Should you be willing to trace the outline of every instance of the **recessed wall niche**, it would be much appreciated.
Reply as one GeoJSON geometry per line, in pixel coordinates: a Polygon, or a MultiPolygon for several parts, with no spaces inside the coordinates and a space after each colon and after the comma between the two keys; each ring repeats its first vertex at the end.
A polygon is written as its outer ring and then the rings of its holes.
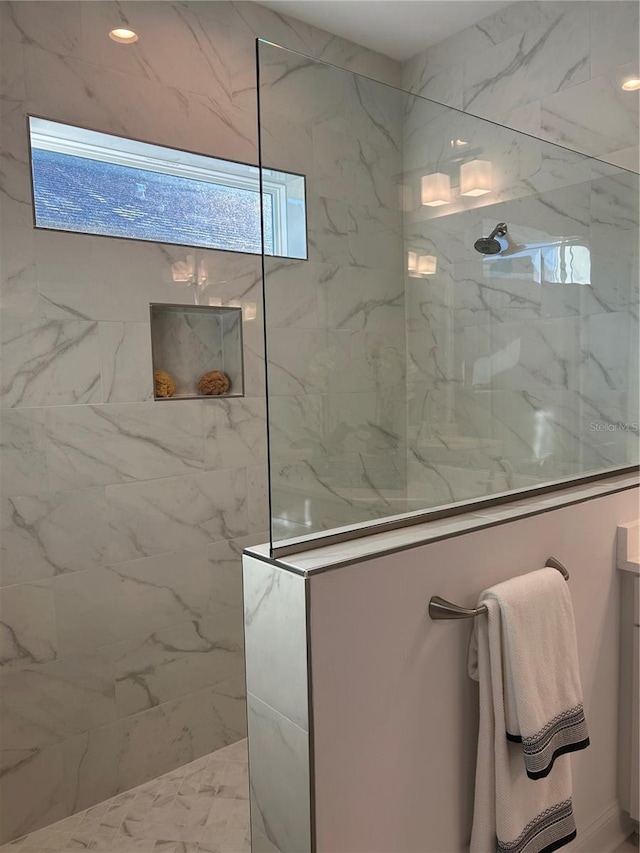
{"type": "MultiPolygon", "coordinates": [[[[208,399],[214,396],[237,397],[244,396],[242,333],[242,308],[228,307],[161,304],[150,305],[152,356],[154,379],[162,371],[161,382],[166,388],[161,388],[154,382],[155,400],[208,399]],[[215,371],[229,378],[229,388],[221,394],[203,394],[198,385],[202,377],[215,371]]],[[[203,383],[219,390],[220,385],[214,381],[220,377],[213,376],[213,383],[203,383]]]]}

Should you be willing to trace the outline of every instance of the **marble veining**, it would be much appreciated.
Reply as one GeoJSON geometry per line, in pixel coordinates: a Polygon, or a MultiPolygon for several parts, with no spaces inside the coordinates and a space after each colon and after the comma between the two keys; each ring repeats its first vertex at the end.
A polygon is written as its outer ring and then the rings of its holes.
{"type": "Polygon", "coordinates": [[[12,767],[11,757],[55,744],[92,729],[116,720],[115,693],[108,657],[102,650],[76,659],[56,660],[38,665],[31,664],[21,670],[3,675],[1,705],[3,722],[0,740],[5,757],[12,767]]]}
{"type": "Polygon", "coordinates": [[[297,853],[310,850],[309,779],[309,734],[249,693],[248,698],[248,717],[249,737],[257,742],[261,748],[251,751],[250,797],[253,823],[276,848],[284,853],[297,853]]]}
{"type": "Polygon", "coordinates": [[[75,320],[61,321],[36,321],[15,319],[10,326],[4,323],[0,342],[3,360],[3,375],[0,390],[0,399],[5,406],[46,406],[70,403],[88,403],[101,400],[101,385],[98,331],[96,323],[75,320]]]}
{"type": "Polygon", "coordinates": [[[629,110],[629,100],[619,84],[620,74],[616,72],[583,83],[568,90],[545,98],[542,102],[541,129],[547,136],[555,138],[559,143],[605,159],[614,152],[637,145],[638,133],[638,114],[629,110]]]}
{"type": "Polygon", "coordinates": [[[522,131],[637,170],[637,142],[638,104],[636,98],[624,98],[619,81],[636,72],[624,66],[638,61],[638,9],[635,3],[618,3],[614,14],[606,2],[545,3],[538,0],[524,0],[494,14],[427,49],[403,64],[403,87],[409,91],[522,131]]]}
{"type": "MultiPolygon", "coordinates": [[[[38,688],[40,699],[68,696],[73,703],[68,713],[62,713],[60,701],[42,705],[41,709],[33,709],[23,725],[18,717],[9,717],[18,747],[4,750],[3,774],[0,778],[2,824],[4,833],[19,837],[27,830],[48,824],[135,787],[224,746],[241,740],[246,734],[246,705],[242,678],[236,678],[163,703],[126,718],[104,723],[113,710],[113,688],[104,681],[104,667],[95,668],[95,661],[87,659],[85,674],[78,684],[68,683],[65,676],[74,674],[68,665],[61,666],[56,678],[45,678],[28,690],[38,688]],[[27,724],[38,725],[40,746],[24,747],[24,740],[28,732],[27,724]],[[93,703],[91,691],[99,691],[100,702],[93,703]],[[71,733],[65,741],[57,739],[71,733]]],[[[21,685],[31,674],[27,671],[6,677],[22,676],[21,685]]],[[[9,681],[11,689],[8,700],[10,705],[17,688],[9,681]]],[[[163,832],[170,828],[163,823],[163,832]]]]}
{"type": "Polygon", "coordinates": [[[22,851],[31,853],[58,852],[82,849],[99,849],[130,853],[250,853],[249,806],[246,741],[241,740],[181,766],[146,783],[84,809],[45,828],[21,837],[0,848],[3,853],[22,851]]]}
{"type": "Polygon", "coordinates": [[[207,403],[203,410],[204,428],[204,463],[207,468],[233,468],[249,465],[266,463],[266,401],[260,398],[247,399],[223,399],[207,403]]]}
{"type": "Polygon", "coordinates": [[[56,489],[139,481],[204,470],[203,410],[196,401],[184,401],[179,407],[149,403],[74,407],[60,407],[48,411],[45,446],[51,487],[56,489]]]}
{"type": "MultiPolygon", "coordinates": [[[[64,4],[57,16],[51,4],[2,3],[2,195],[3,241],[2,584],[0,599],[0,657],[15,748],[10,749],[0,790],[5,831],[16,834],[103,800],[245,734],[239,617],[240,551],[265,535],[268,525],[263,321],[259,258],[203,251],[207,279],[196,291],[172,279],[173,264],[187,260],[186,248],[32,231],[24,111],[55,115],[64,121],[236,160],[256,161],[254,57],[256,35],[372,77],[366,81],[279,51],[277,62],[264,64],[263,154],[275,166],[307,175],[310,261],[267,261],[266,300],[270,353],[274,529],[286,537],[544,481],[592,467],[620,464],[637,451],[637,435],[590,433],[590,421],[629,420],[635,398],[625,388],[625,367],[637,363],[637,265],[632,238],[638,207],[628,176],[459,113],[376,86],[374,79],[399,84],[400,65],[258,4],[64,4]],[[184,303],[255,305],[255,320],[243,320],[246,398],[162,405],[152,401],[148,303],[184,303]],[[516,243],[567,241],[590,251],[590,284],[539,276],[539,257],[485,263],[472,252],[473,241],[501,219],[509,221],[516,243]],[[495,194],[432,209],[419,205],[419,177],[446,164],[456,138],[494,163],[495,194]],[[399,275],[409,250],[438,256],[437,273],[421,280],[399,275]],[[150,34],[131,52],[95,34],[125,23],[150,34]],[[39,704],[20,720],[20,702],[39,704]]],[[[523,0],[405,63],[407,84],[425,96],[617,162],[633,162],[638,112],[613,84],[637,53],[637,11],[622,2],[615,17],[599,2],[562,4],[523,0]]],[[[256,849],[303,849],[306,835],[287,836],[282,814],[269,818],[273,790],[294,802],[308,781],[294,774],[275,781],[267,770],[255,790],[256,849]]],[[[305,753],[304,729],[253,704],[253,722],[295,757],[305,753]]],[[[194,853],[204,840],[155,836],[139,848],[194,853]]],[[[79,839],[79,845],[104,846],[120,832],[117,810],[100,833],[79,839]]],[[[36,842],[38,850],[77,846],[65,833],[36,842]]],[[[206,336],[189,326],[194,352],[208,358],[206,336]]],[[[283,689],[288,715],[299,713],[283,689]]]]}
{"type": "Polygon", "coordinates": [[[65,655],[81,654],[83,650],[96,648],[159,631],[165,627],[198,621],[224,608],[215,599],[204,549],[192,550],[145,558],[57,578],[55,583],[56,605],[58,616],[58,638],[61,652],[65,655]]]}
{"type": "Polygon", "coordinates": [[[117,711],[123,716],[133,714],[174,698],[184,692],[189,692],[208,680],[223,682],[243,674],[243,647],[241,611],[237,608],[222,611],[213,616],[158,631],[115,646],[112,651],[115,671],[115,695],[117,711]]]}
{"type": "Polygon", "coordinates": [[[53,590],[51,582],[45,581],[26,584],[17,584],[0,590],[0,674],[27,667],[33,664],[40,664],[52,661],[57,657],[57,641],[53,590]]]}
{"type": "MultiPolygon", "coordinates": [[[[257,162],[255,38],[261,36],[394,84],[399,82],[399,63],[267,9],[245,3],[55,4],[0,3],[1,75],[2,357],[0,458],[2,462],[0,656],[16,749],[8,749],[0,785],[2,840],[70,815],[245,735],[246,721],[239,626],[242,547],[266,539],[269,520],[266,458],[265,377],[261,263],[258,257],[218,251],[197,252],[202,278],[196,288],[173,278],[192,250],[186,247],[33,229],[25,113],[50,116],[72,124],[247,163],[257,162]],[[153,402],[149,303],[242,306],[245,398],[165,404],[153,402]],[[132,52],[112,42],[104,34],[120,24],[146,33],[132,52]],[[19,703],[39,705],[20,721],[19,703]]],[[[274,280],[270,307],[284,328],[317,330],[326,326],[327,305],[318,294],[340,265],[356,263],[362,292],[366,271],[388,270],[387,250],[399,258],[400,222],[388,169],[399,167],[401,138],[394,97],[380,101],[370,81],[351,86],[346,107],[329,92],[320,139],[350,153],[351,209],[331,176],[332,150],[309,151],[314,129],[280,116],[272,166],[307,174],[314,261],[280,266],[281,281],[274,280]],[[370,135],[370,145],[360,147],[349,127],[370,135]],[[311,186],[316,172],[332,193],[311,186]],[[389,210],[382,220],[376,209],[381,199],[389,210]],[[383,232],[394,227],[396,245],[383,232]]],[[[241,332],[239,320],[222,328],[214,354],[224,351],[229,372],[240,376],[240,353],[228,357],[241,332]]],[[[385,360],[372,332],[371,341],[358,340],[356,354],[371,383],[385,360]]],[[[357,313],[368,330],[383,323],[384,301],[402,293],[395,280],[393,294],[378,281],[377,304],[357,313]]],[[[183,328],[193,345],[190,356],[212,357],[207,328],[183,328]]],[[[350,334],[351,327],[336,338],[336,367],[343,373],[350,334]]],[[[334,407],[331,434],[350,447],[357,442],[355,424],[341,440],[334,407]]],[[[284,351],[283,369],[305,382],[289,352],[284,351]]],[[[283,80],[278,91],[304,99],[304,89],[283,80]]],[[[310,359],[323,359],[321,333],[310,345],[310,359]]],[[[170,850],[169,837],[154,836],[150,848],[170,850]]],[[[46,846],[72,845],[70,837],[51,837],[46,846]]],[[[102,847],[102,835],[78,841],[102,847]]]]}
{"type": "Polygon", "coordinates": [[[105,487],[110,529],[109,558],[112,562],[121,562],[139,557],[202,545],[221,539],[231,539],[247,534],[247,494],[246,475],[244,469],[232,469],[178,477],[169,477],[154,481],[146,481],[105,487]]]}
{"type": "Polygon", "coordinates": [[[103,403],[139,402],[153,399],[153,385],[151,373],[151,354],[149,332],[146,324],[140,323],[111,322],[99,324],[99,329],[101,342],[103,403]],[[131,371],[131,364],[137,365],[137,371],[131,371]]]}
{"type": "Polygon", "coordinates": [[[32,496],[20,496],[4,499],[0,511],[0,528],[2,532],[2,562],[1,573],[3,585],[54,576],[69,572],[80,571],[104,564],[107,558],[107,529],[105,495],[101,487],[45,493],[32,496]]]}
{"type": "Polygon", "coordinates": [[[589,72],[589,19],[584,13],[584,3],[573,7],[565,6],[551,22],[528,30],[524,33],[470,59],[465,68],[465,84],[464,109],[476,114],[476,110],[495,109],[494,104],[499,103],[501,110],[520,104],[529,86],[534,88],[536,79],[543,81],[544,91],[553,92],[586,80],[589,72]],[[527,80],[527,89],[520,84],[520,78],[527,80]],[[554,55],[553,63],[548,62],[548,55],[554,55]]]}
{"type": "Polygon", "coordinates": [[[252,691],[271,707],[304,729],[308,729],[305,603],[305,590],[303,580],[253,559],[245,559],[243,563],[244,617],[246,644],[245,656],[248,682],[252,684],[252,691]]]}

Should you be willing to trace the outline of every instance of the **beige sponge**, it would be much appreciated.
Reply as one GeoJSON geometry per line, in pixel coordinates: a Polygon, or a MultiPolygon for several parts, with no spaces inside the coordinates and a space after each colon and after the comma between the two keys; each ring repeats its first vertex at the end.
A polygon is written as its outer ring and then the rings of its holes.
{"type": "Polygon", "coordinates": [[[210,371],[201,376],[197,384],[199,392],[203,395],[218,395],[226,393],[230,387],[230,380],[222,371],[210,371]]]}
{"type": "Polygon", "coordinates": [[[175,392],[175,383],[170,374],[163,370],[157,370],[154,372],[155,384],[155,391],[156,397],[172,397],[175,392]]]}

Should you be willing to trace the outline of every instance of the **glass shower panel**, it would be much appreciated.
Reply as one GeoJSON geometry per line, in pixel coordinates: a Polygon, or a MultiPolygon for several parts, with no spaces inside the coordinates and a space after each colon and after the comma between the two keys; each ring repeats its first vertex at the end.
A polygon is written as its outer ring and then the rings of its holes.
{"type": "Polygon", "coordinates": [[[408,432],[408,501],[417,508],[459,502],[637,463],[638,309],[638,176],[528,136],[418,98],[406,96],[403,179],[408,195],[404,216],[406,251],[434,258],[432,275],[407,270],[408,432]],[[432,206],[419,196],[424,176],[439,172],[449,175],[451,188],[448,204],[432,206]],[[489,186],[478,186],[475,194],[464,194],[463,175],[470,168],[479,174],[478,161],[491,173],[489,186]],[[489,246],[477,243],[504,222],[507,232],[497,238],[497,254],[483,254],[489,246]]]}
{"type": "Polygon", "coordinates": [[[308,230],[308,261],[264,258],[265,297],[268,315],[268,386],[272,512],[275,538],[286,538],[371,519],[406,509],[406,371],[402,215],[397,200],[397,176],[402,173],[402,100],[396,90],[269,44],[260,44],[260,95],[261,165],[297,171],[306,175],[308,230]]]}
{"type": "Polygon", "coordinates": [[[303,262],[264,257],[273,545],[319,532],[435,509],[638,464],[638,175],[267,43],[259,43],[261,165],[300,172],[306,175],[309,259],[303,262]]]}

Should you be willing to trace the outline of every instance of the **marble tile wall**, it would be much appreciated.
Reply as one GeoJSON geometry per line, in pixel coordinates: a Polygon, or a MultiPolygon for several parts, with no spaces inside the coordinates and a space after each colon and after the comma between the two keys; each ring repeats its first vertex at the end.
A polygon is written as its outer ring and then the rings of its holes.
{"type": "Polygon", "coordinates": [[[637,2],[620,0],[613,6],[606,0],[522,0],[507,7],[418,54],[403,65],[403,88],[434,100],[638,172],[638,93],[621,91],[620,85],[626,78],[638,75],[640,33],[637,2]]]}
{"type": "MultiPolygon", "coordinates": [[[[310,264],[269,260],[266,280],[270,407],[276,539],[465,499],[633,461],[638,453],[638,429],[597,432],[598,423],[637,423],[637,242],[637,180],[619,166],[599,164],[570,151],[476,118],[472,113],[507,121],[488,107],[494,103],[511,112],[546,92],[568,91],[586,79],[582,51],[599,53],[593,67],[603,68],[605,42],[614,51],[614,36],[632,12],[626,3],[615,6],[617,25],[591,31],[590,16],[602,4],[530,3],[526,0],[491,18],[490,35],[501,50],[481,49],[482,33],[475,27],[405,64],[404,81],[412,89],[461,109],[450,109],[270,48],[263,49],[262,116],[266,152],[275,157],[286,148],[291,110],[298,116],[300,168],[316,176],[310,204],[310,264]],[[590,270],[539,273],[531,256],[483,260],[472,244],[501,220],[509,221],[515,246],[568,244],[549,264],[570,252],[589,255],[590,270]],[[493,163],[492,194],[472,199],[459,196],[459,164],[476,157],[493,163]],[[420,206],[420,176],[439,169],[452,172],[454,201],[441,209],[420,206]],[[436,255],[437,274],[398,282],[399,237],[406,251],[436,255]],[[554,62],[545,60],[572,30],[571,50],[554,62]],[[430,76],[432,53],[448,64],[443,76],[430,76]],[[473,83],[481,69],[492,69],[496,85],[473,83]],[[519,45],[505,72],[499,63],[519,45]],[[463,54],[466,76],[454,74],[463,54]],[[317,209],[322,227],[311,227],[317,209]],[[366,192],[364,208],[353,201],[366,192]],[[456,80],[460,95],[446,88],[456,80]],[[400,189],[404,216],[397,213],[400,189]],[[364,168],[370,182],[358,178],[364,168]]],[[[624,109],[634,122],[633,93],[624,109]]],[[[541,131],[529,122],[522,129],[543,138],[541,131]]]]}
{"type": "Polygon", "coordinates": [[[97,849],[115,851],[119,853],[150,853],[154,850],[175,853],[250,853],[250,848],[268,853],[274,849],[264,837],[249,831],[249,804],[247,750],[246,741],[242,740],[202,757],[109,799],[0,847],[1,853],[64,851],[83,849],[97,849]]]}
{"type": "Polygon", "coordinates": [[[628,149],[638,139],[636,94],[611,86],[607,98],[595,99],[591,93],[603,85],[602,75],[628,73],[630,60],[638,61],[637,4],[523,1],[425,51],[404,65],[404,84],[414,92],[450,105],[453,109],[407,95],[404,117],[405,250],[437,256],[436,274],[406,280],[408,355],[408,499],[415,502],[444,503],[636,461],[638,454],[638,177],[623,168],[634,165],[628,149]],[[493,192],[476,198],[460,196],[459,167],[468,159],[489,159],[493,170],[493,192]],[[451,174],[453,193],[451,203],[438,207],[420,206],[420,176],[437,170],[451,174]],[[511,249],[500,259],[483,257],[473,249],[475,239],[490,232],[500,220],[508,223],[511,249]],[[557,99],[570,99],[573,111],[562,109],[567,121],[574,115],[573,136],[551,132],[550,125],[531,120],[557,99]],[[544,271],[534,247],[551,247],[565,241],[564,272],[546,249],[544,271]],[[620,166],[601,163],[535,138],[514,133],[511,128],[595,155],[620,166]],[[626,142],[598,142],[579,130],[591,124],[626,142]],[[475,119],[475,115],[506,124],[507,128],[475,119]],[[579,252],[587,265],[580,273],[579,252]]]}
{"type": "Polygon", "coordinates": [[[265,276],[274,516],[277,538],[285,538],[380,516],[380,505],[404,498],[406,489],[405,416],[405,300],[402,267],[402,216],[398,206],[397,179],[402,170],[402,99],[397,90],[267,45],[261,48],[261,119],[264,155],[269,160],[287,156],[288,119],[295,115],[300,168],[308,175],[309,263],[268,258],[265,276]]]}
{"type": "Polygon", "coordinates": [[[279,853],[309,853],[311,846],[310,727],[307,604],[308,579],[284,570],[246,554],[243,559],[244,620],[246,644],[247,688],[252,835],[254,839],[265,838],[279,853]]]}
{"type": "MultiPolygon", "coordinates": [[[[246,720],[242,655],[241,552],[244,545],[268,539],[264,357],[260,258],[213,251],[198,253],[209,274],[197,291],[172,279],[172,265],[186,260],[188,248],[33,229],[25,117],[28,113],[220,157],[257,162],[255,36],[262,36],[376,78],[399,82],[398,63],[252,3],[0,2],[2,159],[0,168],[2,381],[0,388],[0,467],[2,564],[0,574],[0,664],[1,724],[0,837],[4,841],[66,816],[245,736],[246,720]],[[255,319],[243,320],[245,398],[160,404],[152,402],[149,302],[205,304],[255,306],[255,319]],[[140,42],[132,48],[109,41],[107,31],[120,24],[139,31],[140,42]]],[[[301,168],[300,136],[292,135],[282,161],[284,168],[301,168]]],[[[321,205],[311,220],[324,230],[321,205]]]]}

